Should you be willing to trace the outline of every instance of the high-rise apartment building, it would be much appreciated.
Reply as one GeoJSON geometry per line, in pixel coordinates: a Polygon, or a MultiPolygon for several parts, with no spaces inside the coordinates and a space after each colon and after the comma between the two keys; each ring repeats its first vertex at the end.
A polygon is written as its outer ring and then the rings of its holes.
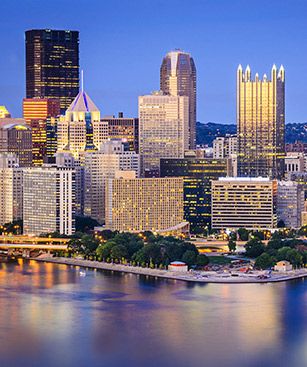
{"type": "Polygon", "coordinates": [[[105,220],[105,190],[106,180],[109,178],[114,178],[117,171],[134,171],[136,177],[138,177],[140,168],[139,161],[139,155],[132,151],[125,149],[125,144],[120,140],[110,140],[101,146],[101,150],[86,154],[84,162],[85,178],[84,209],[84,214],[91,217],[101,223],[105,220]]]}
{"type": "Polygon", "coordinates": [[[110,139],[120,139],[125,142],[129,143],[129,149],[138,153],[139,146],[138,142],[139,126],[139,122],[138,118],[132,118],[124,117],[123,112],[119,112],[118,117],[112,116],[105,116],[100,120],[108,122],[109,135],[110,139]]]}
{"type": "Polygon", "coordinates": [[[60,98],[61,113],[64,113],[78,93],[79,89],[79,32],[75,31],[40,29],[35,30],[29,30],[25,32],[26,62],[26,98],[60,98]]]}
{"type": "Polygon", "coordinates": [[[77,159],[81,153],[98,150],[101,144],[108,140],[109,135],[108,132],[108,123],[100,120],[100,112],[99,110],[91,99],[84,91],[80,91],[65,113],[65,116],[61,116],[57,123],[56,133],[57,135],[57,149],[60,151],[70,151],[77,159]]]}
{"type": "Polygon", "coordinates": [[[285,227],[292,228],[299,228],[301,225],[301,214],[304,210],[304,201],[305,203],[303,185],[293,181],[278,181],[277,200],[277,219],[283,221],[285,227]]]}
{"type": "Polygon", "coordinates": [[[142,175],[147,176],[155,175],[159,175],[160,162],[160,158],[183,158],[185,150],[188,150],[189,140],[189,98],[185,96],[173,96],[163,95],[159,91],[150,95],[139,97],[139,151],[141,159],[141,167],[142,175]]]}
{"type": "Polygon", "coordinates": [[[184,219],[189,222],[192,233],[199,233],[211,228],[211,181],[227,175],[227,169],[228,159],[214,159],[206,158],[187,157],[183,158],[173,158],[161,159],[160,173],[162,177],[183,177],[184,189],[184,219]]]}
{"type": "Polygon", "coordinates": [[[268,176],[274,178],[282,177],[284,172],[285,136],[285,72],[282,65],[278,71],[274,64],[271,73],[271,81],[265,74],[261,80],[257,73],[253,81],[249,65],[243,73],[241,65],[237,69],[237,125],[238,147],[238,176],[243,177],[249,177],[268,176]]]}
{"type": "Polygon", "coordinates": [[[30,125],[32,130],[32,153],[33,165],[37,166],[42,165],[45,158],[47,154],[47,119],[52,117],[56,117],[60,115],[60,99],[36,98],[25,98],[23,101],[23,117],[28,125],[30,125]]]}
{"type": "Polygon", "coordinates": [[[32,165],[32,134],[31,127],[25,123],[25,120],[20,118],[2,118],[0,121],[0,153],[5,153],[7,152],[16,154],[18,158],[20,167],[26,167],[32,165]]]}
{"type": "Polygon", "coordinates": [[[194,61],[190,54],[179,50],[169,52],[164,58],[160,70],[160,88],[165,94],[173,96],[187,96],[189,99],[189,149],[195,149],[196,143],[196,69],[194,61]]]}
{"type": "Polygon", "coordinates": [[[277,224],[276,210],[277,194],[277,181],[266,178],[226,178],[220,178],[212,181],[212,229],[234,229],[243,227],[249,229],[268,229],[275,228],[277,224]]]}
{"type": "Polygon", "coordinates": [[[213,158],[217,159],[224,158],[229,158],[233,156],[233,155],[237,153],[237,136],[235,135],[227,135],[223,137],[218,137],[213,140],[213,158]]]}
{"type": "Polygon", "coordinates": [[[133,179],[123,178],[107,179],[106,198],[106,227],[112,230],[138,232],[143,231],[151,231],[155,232],[169,230],[174,230],[184,223],[183,197],[183,182],[182,178],[138,178],[133,179]]]}
{"type": "Polygon", "coordinates": [[[63,167],[41,166],[43,167],[25,168],[23,174],[23,212],[24,234],[40,235],[42,233],[58,232],[62,234],[70,235],[74,233],[75,229],[75,212],[74,208],[75,192],[75,178],[74,169],[63,167]]]}

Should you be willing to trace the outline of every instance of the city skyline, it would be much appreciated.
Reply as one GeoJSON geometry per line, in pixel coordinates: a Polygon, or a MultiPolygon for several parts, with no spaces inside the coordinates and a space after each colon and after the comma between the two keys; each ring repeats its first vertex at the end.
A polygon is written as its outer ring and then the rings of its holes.
{"type": "Polygon", "coordinates": [[[235,108],[235,97],[236,69],[239,64],[249,64],[262,75],[273,63],[284,65],[287,71],[286,100],[286,122],[305,122],[307,117],[306,94],[306,82],[302,76],[307,74],[304,62],[304,41],[306,34],[304,26],[304,14],[307,9],[307,4],[299,0],[284,5],[272,0],[269,5],[260,0],[255,4],[244,4],[240,1],[231,2],[221,1],[217,4],[211,1],[193,3],[187,16],[182,2],[175,2],[179,4],[172,14],[172,1],[162,7],[163,12],[158,11],[163,4],[159,1],[140,7],[140,2],[136,1],[132,4],[116,1],[111,4],[95,4],[94,10],[87,5],[87,17],[100,12],[109,16],[103,16],[103,22],[89,22],[74,16],[82,7],[83,1],[78,2],[79,7],[72,7],[72,1],[67,1],[58,7],[59,1],[55,0],[52,4],[52,15],[50,19],[50,5],[46,4],[43,9],[31,5],[34,1],[18,5],[18,10],[14,10],[14,1],[9,3],[4,0],[0,6],[5,8],[6,17],[0,29],[12,29],[3,40],[3,47],[6,51],[0,62],[1,77],[3,82],[0,89],[1,101],[15,117],[21,117],[21,102],[25,95],[24,32],[29,29],[42,28],[80,30],[80,66],[85,72],[85,83],[86,89],[96,102],[103,115],[117,114],[118,111],[124,111],[125,116],[137,116],[137,96],[147,94],[159,88],[159,67],[165,54],[176,48],[189,52],[194,59],[198,72],[197,87],[197,111],[198,121],[205,122],[210,121],[228,123],[234,123],[236,119],[235,108]],[[20,17],[25,8],[29,14],[26,20],[20,17]],[[278,38],[274,30],[278,28],[278,38]],[[261,15],[261,24],[258,20],[261,15]]]}

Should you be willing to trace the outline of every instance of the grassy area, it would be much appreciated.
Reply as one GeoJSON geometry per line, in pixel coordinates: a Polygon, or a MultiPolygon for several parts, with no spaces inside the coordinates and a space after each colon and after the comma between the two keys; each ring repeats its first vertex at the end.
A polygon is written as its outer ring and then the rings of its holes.
{"type": "Polygon", "coordinates": [[[232,259],[226,258],[228,257],[220,256],[208,256],[209,258],[210,264],[222,265],[225,264],[230,264],[232,259]]]}

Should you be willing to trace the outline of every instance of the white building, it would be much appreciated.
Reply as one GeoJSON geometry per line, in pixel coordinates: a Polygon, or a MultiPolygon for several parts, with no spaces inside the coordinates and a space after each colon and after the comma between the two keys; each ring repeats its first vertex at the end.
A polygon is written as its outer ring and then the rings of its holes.
{"type": "Polygon", "coordinates": [[[139,177],[140,166],[139,155],[133,151],[125,150],[130,148],[120,140],[110,140],[102,145],[100,150],[95,152],[85,154],[84,168],[85,172],[84,177],[85,184],[84,201],[84,214],[91,217],[101,223],[105,220],[105,189],[106,179],[115,177],[116,171],[134,171],[136,177],[139,177]]]}
{"type": "Polygon", "coordinates": [[[160,158],[183,158],[185,150],[189,149],[189,98],[185,96],[175,96],[163,95],[162,92],[156,92],[151,95],[139,96],[139,151],[141,159],[141,169],[142,175],[155,175],[159,173],[160,158]]]}
{"type": "Polygon", "coordinates": [[[22,180],[22,170],[19,166],[18,159],[16,155],[12,153],[0,153],[0,225],[10,222],[17,219],[22,219],[22,195],[23,191],[22,180]]]}
{"type": "Polygon", "coordinates": [[[58,151],[69,151],[73,154],[75,158],[79,158],[79,154],[86,151],[94,151],[98,149],[102,143],[108,140],[109,135],[108,122],[100,120],[100,112],[94,103],[84,91],[80,91],[66,112],[64,117],[62,115],[57,124],[57,147],[58,151]]]}
{"type": "Polygon", "coordinates": [[[301,214],[304,210],[304,191],[303,186],[296,182],[292,181],[278,181],[277,200],[277,216],[278,220],[282,220],[287,228],[299,228],[301,225],[301,214]]]}
{"type": "Polygon", "coordinates": [[[286,174],[297,173],[301,173],[305,171],[305,161],[304,154],[300,152],[287,152],[285,159],[285,170],[286,174]]]}
{"type": "Polygon", "coordinates": [[[237,153],[237,136],[228,134],[226,136],[222,137],[217,137],[213,142],[213,158],[217,159],[222,158],[229,158],[237,153]]]}
{"type": "Polygon", "coordinates": [[[24,234],[33,235],[39,235],[42,233],[58,232],[62,234],[70,235],[74,233],[75,229],[75,210],[74,206],[75,196],[75,171],[71,168],[59,167],[46,165],[41,167],[29,168],[24,169],[23,176],[23,212],[24,234]]]}
{"type": "Polygon", "coordinates": [[[168,270],[174,272],[186,272],[188,271],[188,267],[184,262],[178,261],[173,261],[175,262],[171,262],[168,266],[168,270]]]}
{"type": "Polygon", "coordinates": [[[277,263],[274,267],[275,272],[276,271],[280,271],[282,272],[291,271],[292,269],[292,265],[290,264],[291,263],[285,260],[283,260],[278,262],[277,263]]]}
{"type": "Polygon", "coordinates": [[[227,177],[211,181],[212,189],[212,204],[211,208],[212,214],[212,228],[217,229],[234,229],[242,227],[249,229],[270,229],[276,227],[277,222],[276,213],[277,185],[277,181],[266,178],[233,178],[227,177]]]}

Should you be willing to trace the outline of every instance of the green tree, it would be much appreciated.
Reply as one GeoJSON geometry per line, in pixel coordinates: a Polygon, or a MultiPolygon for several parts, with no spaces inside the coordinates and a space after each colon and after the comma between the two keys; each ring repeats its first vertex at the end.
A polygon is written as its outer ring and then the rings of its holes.
{"type": "Polygon", "coordinates": [[[111,253],[110,255],[113,260],[120,260],[124,258],[125,259],[127,259],[128,255],[128,252],[125,246],[121,245],[116,245],[111,248],[111,253]]]}
{"type": "Polygon", "coordinates": [[[209,264],[209,260],[207,256],[204,254],[198,254],[196,258],[196,262],[197,266],[202,267],[203,267],[209,264]]]}
{"type": "Polygon", "coordinates": [[[236,250],[236,242],[232,239],[230,238],[228,242],[228,247],[230,252],[235,252],[236,250]]]}
{"type": "Polygon", "coordinates": [[[195,265],[196,264],[196,260],[197,256],[194,251],[188,250],[183,254],[182,259],[182,261],[186,263],[189,266],[195,265]]]}
{"type": "Polygon", "coordinates": [[[96,254],[102,259],[105,259],[110,258],[111,254],[112,248],[117,245],[117,243],[111,240],[103,244],[100,244],[96,250],[96,254]]]}
{"type": "Polygon", "coordinates": [[[246,243],[245,248],[246,252],[246,256],[253,258],[255,258],[259,256],[265,251],[265,247],[264,245],[259,238],[253,238],[246,243]]]}
{"type": "Polygon", "coordinates": [[[295,249],[288,247],[284,247],[280,249],[279,249],[277,253],[277,256],[278,260],[286,260],[288,261],[295,267],[302,265],[303,261],[303,257],[301,253],[295,249]]]}
{"type": "Polygon", "coordinates": [[[261,255],[257,257],[255,263],[255,267],[259,269],[265,269],[270,268],[274,265],[274,261],[272,257],[268,254],[266,253],[262,253],[261,255]]]}
{"type": "Polygon", "coordinates": [[[243,228],[239,228],[237,232],[238,232],[239,237],[241,241],[247,241],[249,236],[249,231],[247,229],[243,228]]]}

